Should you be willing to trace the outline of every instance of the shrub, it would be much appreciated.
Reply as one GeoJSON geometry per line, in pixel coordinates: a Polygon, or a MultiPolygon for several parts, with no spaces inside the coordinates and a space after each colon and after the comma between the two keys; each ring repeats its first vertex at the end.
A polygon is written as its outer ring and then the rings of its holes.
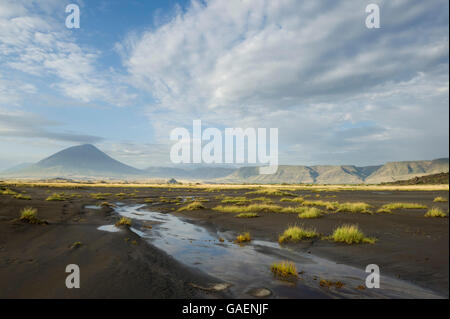
{"type": "Polygon", "coordinates": [[[440,197],[436,197],[434,200],[434,202],[447,202],[448,200],[446,198],[442,197],[438,196],[440,197]]]}
{"type": "Polygon", "coordinates": [[[362,231],[359,230],[358,226],[354,225],[344,225],[335,229],[331,237],[335,242],[340,242],[349,244],[358,243],[371,243],[371,244],[375,243],[375,239],[365,237],[362,231]]]}
{"type": "Polygon", "coordinates": [[[432,209],[428,210],[426,214],[423,216],[428,217],[440,217],[442,218],[447,217],[447,213],[446,215],[440,208],[434,207],[432,209]]]}
{"type": "Polygon", "coordinates": [[[282,235],[280,235],[278,240],[280,244],[281,243],[288,241],[290,241],[294,242],[306,239],[311,239],[319,236],[319,234],[313,229],[305,229],[301,227],[297,226],[292,226],[287,229],[286,229],[282,235]]]}

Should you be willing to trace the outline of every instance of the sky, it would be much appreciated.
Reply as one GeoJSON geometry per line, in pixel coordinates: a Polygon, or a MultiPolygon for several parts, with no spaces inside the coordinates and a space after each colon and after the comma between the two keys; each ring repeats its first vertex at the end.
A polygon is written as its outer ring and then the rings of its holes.
{"type": "Polygon", "coordinates": [[[0,170],[25,162],[35,162],[64,148],[90,142],[114,158],[139,168],[172,165],[169,156],[173,142],[169,138],[172,129],[182,126],[192,131],[192,121],[200,119],[205,128],[278,128],[279,163],[303,165],[328,164],[372,165],[401,160],[425,160],[449,156],[449,4],[447,0],[344,1],[252,0],[157,1],[85,0],[0,0],[0,170]],[[379,4],[380,12],[380,28],[367,29],[365,7],[371,3],[379,4]],[[72,3],[80,7],[80,29],[66,28],[66,6],[72,3]]]}

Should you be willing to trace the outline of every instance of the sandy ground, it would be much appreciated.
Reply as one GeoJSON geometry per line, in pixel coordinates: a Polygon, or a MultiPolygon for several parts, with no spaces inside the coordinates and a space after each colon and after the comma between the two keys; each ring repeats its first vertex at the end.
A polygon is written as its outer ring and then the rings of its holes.
{"type": "MultiPolygon", "coordinates": [[[[409,281],[448,297],[449,253],[449,231],[448,218],[423,218],[425,210],[399,210],[391,214],[362,214],[340,213],[327,215],[319,219],[301,220],[294,214],[263,213],[257,218],[248,219],[236,218],[234,214],[220,213],[210,209],[221,203],[217,195],[257,197],[262,195],[245,195],[246,189],[229,189],[218,192],[196,189],[93,187],[50,188],[46,187],[9,187],[13,190],[31,196],[32,200],[18,200],[9,195],[0,195],[0,298],[214,298],[227,297],[220,293],[212,293],[192,288],[191,283],[204,286],[219,281],[195,270],[181,265],[165,253],[150,245],[128,230],[118,233],[98,232],[97,226],[114,223],[118,218],[108,209],[97,210],[85,209],[84,205],[97,204],[103,201],[94,199],[89,195],[93,193],[108,193],[106,200],[136,203],[142,203],[149,198],[159,202],[159,197],[196,196],[208,199],[204,204],[207,209],[179,213],[175,211],[181,206],[171,203],[164,203],[153,206],[155,210],[172,213],[192,219],[206,227],[239,233],[248,230],[255,239],[277,241],[278,235],[290,225],[299,224],[315,227],[321,234],[330,234],[334,228],[342,224],[358,224],[367,236],[376,237],[378,241],[373,245],[351,245],[337,244],[324,240],[308,241],[293,245],[294,249],[302,250],[339,262],[363,268],[368,264],[374,263],[380,265],[381,273],[409,281]],[[83,289],[67,289],[64,284],[66,276],[65,267],[72,262],[78,264],[82,270],[81,283],[83,289]],[[17,220],[21,209],[26,206],[36,207],[41,219],[48,221],[48,225],[30,225],[17,220]],[[52,193],[62,191],[80,196],[57,202],[44,200],[52,193]],[[77,241],[83,244],[78,248],[70,248],[77,241]],[[116,193],[128,194],[119,198],[116,193]]],[[[309,195],[311,200],[348,201],[364,201],[377,208],[383,204],[394,202],[413,202],[440,207],[448,213],[448,203],[434,203],[433,199],[438,196],[448,197],[448,191],[362,191],[316,192],[297,189],[296,195],[309,195]]],[[[280,196],[267,196],[277,204],[291,207],[295,203],[279,202],[280,196]]]]}

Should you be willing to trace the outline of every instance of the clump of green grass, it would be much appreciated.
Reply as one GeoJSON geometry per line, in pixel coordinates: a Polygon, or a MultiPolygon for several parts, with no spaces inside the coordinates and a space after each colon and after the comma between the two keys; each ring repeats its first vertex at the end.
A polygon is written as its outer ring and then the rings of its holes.
{"type": "Polygon", "coordinates": [[[18,195],[14,195],[14,198],[22,200],[31,200],[31,196],[20,194],[16,194],[18,195]]]}
{"type": "Polygon", "coordinates": [[[428,217],[440,217],[442,218],[447,217],[447,214],[443,212],[440,208],[434,207],[427,211],[427,213],[423,216],[428,217]]]}
{"type": "Polygon", "coordinates": [[[99,206],[104,207],[116,207],[116,205],[108,202],[106,201],[103,202],[99,204],[101,205],[99,206]]]}
{"type": "Polygon", "coordinates": [[[74,242],[71,246],[71,249],[75,249],[80,247],[82,246],[82,242],[78,241],[74,242]]]}
{"type": "Polygon", "coordinates": [[[37,209],[31,207],[27,207],[23,209],[22,209],[21,213],[20,220],[31,224],[41,224],[45,223],[37,217],[37,209]]]}
{"type": "Polygon", "coordinates": [[[53,193],[53,194],[47,197],[46,201],[62,201],[66,200],[65,194],[63,193],[53,193]]]}
{"type": "Polygon", "coordinates": [[[364,233],[360,230],[357,225],[344,225],[335,229],[331,237],[333,241],[338,242],[349,244],[368,243],[373,244],[376,240],[372,238],[365,237],[364,233]]]}
{"type": "Polygon", "coordinates": [[[18,193],[8,188],[7,188],[3,190],[0,190],[0,194],[3,195],[17,195],[18,193]]]}
{"type": "Polygon", "coordinates": [[[426,206],[421,204],[415,203],[403,203],[397,202],[399,203],[392,203],[386,204],[381,207],[381,209],[390,210],[390,211],[398,209],[425,209],[428,207],[426,206]]]}
{"type": "Polygon", "coordinates": [[[130,218],[123,217],[117,222],[116,222],[115,226],[119,227],[120,226],[131,226],[132,222],[130,218]]]}
{"type": "Polygon", "coordinates": [[[302,203],[302,205],[307,206],[315,206],[324,207],[328,210],[334,210],[338,208],[339,204],[338,202],[334,202],[318,200],[315,201],[305,200],[302,203]]]}
{"type": "Polygon", "coordinates": [[[305,201],[303,197],[299,196],[300,197],[290,198],[284,198],[280,199],[280,202],[292,202],[303,203],[305,201]]]}
{"type": "Polygon", "coordinates": [[[319,209],[315,207],[309,207],[304,209],[306,210],[300,213],[299,213],[298,217],[302,219],[318,218],[322,216],[323,214],[323,212],[319,209]]]}
{"type": "Polygon", "coordinates": [[[223,203],[227,203],[239,205],[244,205],[250,202],[250,200],[245,197],[226,197],[220,202],[223,203]]]}
{"type": "Polygon", "coordinates": [[[278,239],[279,243],[283,243],[288,241],[295,242],[302,240],[309,239],[311,239],[319,236],[319,234],[313,229],[307,229],[297,226],[292,226],[287,229],[286,229],[282,235],[280,235],[278,239]]]}
{"type": "Polygon", "coordinates": [[[245,193],[247,195],[258,195],[277,196],[296,196],[295,194],[288,192],[282,191],[278,189],[274,188],[265,188],[261,189],[245,193]]]}
{"type": "Polygon", "coordinates": [[[230,213],[253,212],[255,213],[260,212],[278,212],[282,210],[282,207],[278,205],[266,204],[250,204],[252,205],[244,206],[230,205],[224,206],[220,205],[213,208],[215,210],[222,212],[230,213]]]}
{"type": "Polygon", "coordinates": [[[202,209],[205,209],[205,207],[201,202],[195,201],[191,203],[178,209],[178,211],[183,211],[187,210],[190,211],[202,209]]]}
{"type": "Polygon", "coordinates": [[[239,243],[249,242],[251,241],[251,237],[249,232],[244,232],[246,233],[241,234],[236,237],[236,242],[239,243]]]}
{"type": "Polygon", "coordinates": [[[392,210],[387,208],[382,207],[380,208],[375,212],[380,213],[386,213],[391,214],[392,212],[392,210]]]}
{"type": "Polygon", "coordinates": [[[266,204],[273,204],[273,200],[270,199],[266,197],[255,197],[257,198],[252,198],[251,201],[259,201],[266,204]]]}
{"type": "Polygon", "coordinates": [[[106,197],[113,195],[109,193],[93,193],[89,195],[91,196],[91,197],[95,199],[102,200],[106,199],[106,197]]]}
{"type": "Polygon", "coordinates": [[[438,197],[437,197],[432,201],[437,202],[445,202],[449,201],[445,198],[440,196],[438,197]]]}
{"type": "Polygon", "coordinates": [[[271,272],[280,277],[285,278],[293,277],[296,278],[298,277],[298,273],[296,267],[294,263],[289,261],[280,261],[282,262],[274,263],[272,264],[270,270],[271,268],[271,272]]]}
{"type": "Polygon", "coordinates": [[[234,217],[241,218],[253,218],[258,217],[260,216],[256,213],[241,213],[237,215],[234,217]]]}
{"type": "Polygon", "coordinates": [[[344,203],[340,203],[337,208],[335,212],[342,212],[361,213],[371,213],[371,205],[368,204],[363,202],[348,202],[344,203]]]}

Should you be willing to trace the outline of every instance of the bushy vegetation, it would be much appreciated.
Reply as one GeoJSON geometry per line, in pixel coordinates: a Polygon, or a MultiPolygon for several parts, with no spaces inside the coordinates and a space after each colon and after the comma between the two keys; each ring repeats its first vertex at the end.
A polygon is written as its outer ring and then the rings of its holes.
{"type": "Polygon", "coordinates": [[[285,230],[283,234],[279,236],[279,240],[278,238],[279,243],[283,243],[288,241],[295,242],[302,240],[315,238],[319,236],[319,234],[313,229],[307,229],[297,226],[292,226],[285,230]]]}
{"type": "Polygon", "coordinates": [[[178,209],[178,211],[184,211],[186,210],[191,211],[196,210],[205,209],[205,207],[201,202],[195,201],[191,203],[178,209]]]}
{"type": "Polygon", "coordinates": [[[253,218],[258,217],[260,216],[256,213],[241,213],[235,216],[238,218],[253,218]]]}
{"type": "Polygon", "coordinates": [[[258,190],[247,192],[246,195],[258,195],[277,196],[296,196],[295,194],[277,189],[275,188],[264,188],[258,190]]]}
{"type": "Polygon", "coordinates": [[[440,196],[438,198],[437,196],[434,200],[434,202],[445,202],[449,201],[445,198],[440,196]]]}
{"type": "Polygon", "coordinates": [[[283,198],[279,200],[282,202],[293,202],[302,203],[306,200],[303,197],[299,196],[300,197],[290,198],[283,198]]]}
{"type": "Polygon", "coordinates": [[[251,241],[251,237],[249,232],[244,232],[246,233],[241,234],[236,237],[236,242],[239,243],[249,242],[251,241]]]}
{"type": "Polygon", "coordinates": [[[342,212],[361,213],[371,213],[371,209],[370,211],[371,206],[369,204],[362,202],[345,202],[347,203],[342,203],[338,204],[338,206],[336,210],[336,212],[342,212]]]}
{"type": "Polygon", "coordinates": [[[373,238],[364,237],[366,236],[363,233],[358,227],[357,225],[344,225],[335,229],[331,237],[333,241],[343,243],[349,244],[368,243],[373,244],[376,240],[373,238]]]}
{"type": "Polygon", "coordinates": [[[22,200],[31,200],[31,196],[20,194],[16,194],[18,195],[14,195],[14,198],[22,200]]]}
{"type": "Polygon", "coordinates": [[[54,193],[51,195],[47,197],[46,201],[62,201],[66,200],[66,196],[65,196],[64,192],[60,192],[62,193],[54,193]]]}
{"type": "Polygon", "coordinates": [[[128,227],[132,225],[132,223],[131,219],[124,217],[123,217],[117,222],[116,222],[115,226],[119,227],[120,226],[126,226],[128,227]]]}
{"type": "Polygon", "coordinates": [[[245,197],[231,197],[227,196],[220,202],[225,204],[226,203],[240,205],[244,205],[250,202],[250,200],[245,197]]]}
{"type": "Polygon", "coordinates": [[[427,213],[423,216],[428,217],[440,217],[442,218],[447,217],[447,214],[443,212],[440,208],[434,207],[427,211],[427,213]]]}
{"type": "Polygon", "coordinates": [[[304,201],[303,201],[302,205],[307,206],[315,206],[324,207],[328,210],[335,210],[338,208],[339,204],[339,203],[334,201],[334,202],[318,200],[314,201],[306,200],[304,201]]]}
{"type": "Polygon", "coordinates": [[[20,220],[31,224],[41,224],[45,223],[44,221],[40,220],[37,216],[37,209],[31,207],[27,207],[23,209],[22,208],[21,213],[20,220]]]}
{"type": "Polygon", "coordinates": [[[298,273],[296,267],[294,263],[289,261],[280,261],[282,262],[274,263],[271,266],[271,272],[280,277],[285,278],[294,277],[298,277],[298,273]]]}
{"type": "Polygon", "coordinates": [[[416,203],[402,203],[399,202],[395,203],[391,203],[383,205],[380,209],[385,210],[386,210],[386,212],[398,209],[426,209],[427,207],[428,206],[416,203]]]}
{"type": "Polygon", "coordinates": [[[318,218],[322,216],[323,214],[323,212],[319,209],[315,207],[305,207],[305,209],[303,212],[299,213],[298,217],[302,219],[318,218]]]}

